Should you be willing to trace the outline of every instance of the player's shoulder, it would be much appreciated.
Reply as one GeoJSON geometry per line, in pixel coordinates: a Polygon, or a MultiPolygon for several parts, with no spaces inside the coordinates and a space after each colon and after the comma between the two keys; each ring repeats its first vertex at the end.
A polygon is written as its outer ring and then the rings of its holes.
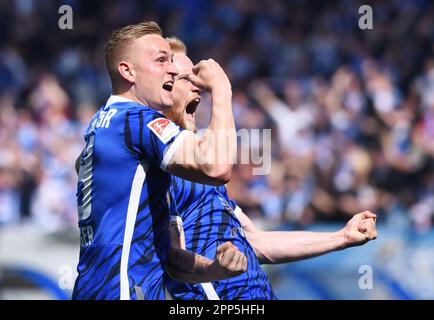
{"type": "Polygon", "coordinates": [[[175,175],[171,175],[171,187],[178,187],[182,185],[184,185],[189,182],[189,181],[175,175]]]}
{"type": "Polygon", "coordinates": [[[139,118],[146,123],[158,119],[165,119],[164,122],[171,122],[168,118],[161,113],[153,109],[148,106],[137,103],[133,102],[135,103],[130,103],[125,110],[128,115],[132,118],[139,118]]]}
{"type": "Polygon", "coordinates": [[[130,120],[140,124],[141,127],[143,125],[155,134],[161,140],[165,143],[171,138],[177,134],[181,130],[178,126],[164,115],[146,106],[142,106],[139,108],[134,108],[128,111],[128,116],[130,120]]]}
{"type": "Polygon", "coordinates": [[[153,118],[158,117],[164,117],[162,114],[148,106],[126,98],[119,96],[111,96],[107,101],[103,109],[113,108],[115,109],[119,109],[119,111],[123,111],[128,114],[133,116],[135,115],[139,115],[153,118]]]}
{"type": "Polygon", "coordinates": [[[174,175],[171,175],[171,183],[170,187],[174,194],[179,195],[190,195],[190,192],[192,188],[192,184],[196,184],[195,183],[186,179],[181,178],[174,175]]]}

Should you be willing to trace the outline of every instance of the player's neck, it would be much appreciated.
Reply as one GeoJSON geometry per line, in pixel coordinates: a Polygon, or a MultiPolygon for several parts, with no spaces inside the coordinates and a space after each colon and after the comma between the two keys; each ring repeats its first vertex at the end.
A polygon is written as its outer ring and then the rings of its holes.
{"type": "Polygon", "coordinates": [[[132,92],[128,91],[127,92],[119,93],[114,94],[114,95],[125,98],[131,100],[140,104],[147,105],[144,101],[142,101],[135,96],[132,92]]]}

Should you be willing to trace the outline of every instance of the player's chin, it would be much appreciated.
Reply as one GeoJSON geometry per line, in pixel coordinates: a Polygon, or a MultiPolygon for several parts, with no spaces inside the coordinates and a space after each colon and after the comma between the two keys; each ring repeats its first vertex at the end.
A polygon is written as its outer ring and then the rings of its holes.
{"type": "Polygon", "coordinates": [[[171,95],[167,96],[168,95],[162,95],[161,98],[161,104],[163,109],[169,109],[173,107],[174,103],[171,95]]]}
{"type": "Polygon", "coordinates": [[[185,129],[196,133],[197,131],[195,123],[195,121],[189,120],[185,120],[185,129]]]}

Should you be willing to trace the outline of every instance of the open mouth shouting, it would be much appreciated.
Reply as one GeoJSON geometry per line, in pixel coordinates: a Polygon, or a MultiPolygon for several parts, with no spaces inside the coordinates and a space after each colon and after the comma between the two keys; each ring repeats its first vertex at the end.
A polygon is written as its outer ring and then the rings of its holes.
{"type": "Polygon", "coordinates": [[[193,118],[195,117],[195,112],[199,103],[200,103],[201,99],[199,96],[188,103],[185,109],[186,114],[193,118]]]}
{"type": "Polygon", "coordinates": [[[162,87],[163,87],[163,89],[169,92],[171,92],[173,88],[174,81],[172,80],[165,82],[162,87]]]}

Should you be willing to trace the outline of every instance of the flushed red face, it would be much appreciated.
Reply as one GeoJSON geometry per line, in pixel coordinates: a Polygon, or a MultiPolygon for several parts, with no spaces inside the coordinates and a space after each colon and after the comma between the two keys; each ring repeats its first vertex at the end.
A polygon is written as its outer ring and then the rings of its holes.
{"type": "Polygon", "coordinates": [[[183,128],[192,131],[196,131],[195,118],[195,114],[197,107],[201,100],[200,93],[200,89],[192,84],[188,79],[188,75],[192,74],[193,63],[185,54],[177,52],[174,54],[173,61],[175,66],[178,71],[178,75],[175,76],[175,81],[172,89],[173,107],[165,111],[164,114],[170,119],[183,128]]]}
{"type": "Polygon", "coordinates": [[[137,99],[154,109],[162,111],[173,107],[172,91],[174,79],[178,72],[172,61],[173,57],[173,53],[168,43],[161,36],[154,34],[150,35],[146,35],[133,41],[128,49],[126,60],[132,65],[130,71],[131,77],[130,81],[134,82],[133,92],[137,99]]]}

